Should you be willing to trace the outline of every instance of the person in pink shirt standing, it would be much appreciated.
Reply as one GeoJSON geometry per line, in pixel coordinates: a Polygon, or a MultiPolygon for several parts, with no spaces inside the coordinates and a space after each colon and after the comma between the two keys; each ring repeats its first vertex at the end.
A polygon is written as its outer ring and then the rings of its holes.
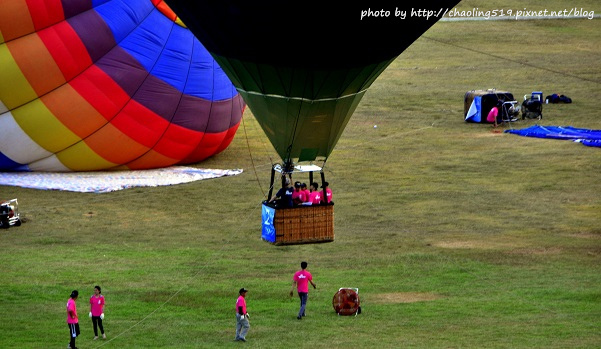
{"type": "Polygon", "coordinates": [[[309,293],[308,285],[310,282],[315,290],[316,286],[312,280],[312,276],[310,272],[306,270],[308,263],[304,261],[301,264],[301,269],[295,273],[293,277],[292,288],[290,292],[290,296],[292,297],[296,286],[300,301],[300,309],[297,318],[300,321],[304,315],[305,317],[305,311],[308,298],[308,291],[309,293]]]}
{"type": "Polygon", "coordinates": [[[312,202],[312,205],[319,205],[321,202],[321,193],[322,192],[318,191],[319,186],[317,182],[315,182],[311,184],[311,190],[310,197],[309,201],[312,202]]]}
{"type": "Polygon", "coordinates": [[[67,323],[69,328],[70,336],[70,340],[69,347],[72,349],[77,349],[75,345],[75,341],[80,332],[78,321],[78,317],[76,307],[76,301],[78,297],[78,290],[73,290],[68,301],[66,306],[67,316],[67,323]]]}
{"type": "Polygon", "coordinates": [[[293,202],[294,205],[298,205],[304,202],[305,201],[304,197],[305,193],[301,190],[301,183],[297,181],[297,182],[294,183],[294,190],[292,194],[292,198],[293,202]]]}
{"type": "Polygon", "coordinates": [[[324,200],[327,203],[331,203],[333,198],[332,191],[329,187],[329,183],[328,182],[324,182],[322,186],[322,191],[320,192],[321,196],[324,200]],[[325,195],[324,193],[325,190],[325,195]]]}
{"type": "Polygon", "coordinates": [[[301,183],[301,190],[304,194],[303,199],[304,200],[303,203],[304,204],[308,203],[310,200],[310,191],[307,187],[306,183],[301,183]]]}
{"type": "Polygon", "coordinates": [[[236,321],[237,319],[236,328],[236,334],[235,341],[241,341],[246,342],[246,335],[250,327],[249,320],[249,315],[247,312],[245,296],[248,291],[244,288],[239,289],[239,296],[236,302],[236,321]]]}
{"type": "Polygon", "coordinates": [[[89,315],[92,320],[95,337],[92,339],[97,340],[98,338],[98,328],[100,329],[103,339],[106,339],[102,322],[104,318],[104,312],[105,298],[101,293],[101,289],[98,285],[94,287],[94,294],[90,297],[90,301],[91,309],[89,315]]]}

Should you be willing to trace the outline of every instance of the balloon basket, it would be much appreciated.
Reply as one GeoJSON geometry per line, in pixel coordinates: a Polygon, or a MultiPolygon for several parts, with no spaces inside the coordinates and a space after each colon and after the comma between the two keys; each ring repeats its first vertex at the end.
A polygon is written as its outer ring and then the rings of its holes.
{"type": "MultiPolygon", "coordinates": [[[[327,204],[325,205],[301,206],[290,208],[271,208],[273,214],[272,227],[268,230],[272,231],[271,237],[263,239],[276,245],[284,245],[314,243],[330,242],[334,241],[334,204],[327,204]]],[[[264,225],[269,221],[264,219],[264,225]]],[[[264,203],[264,207],[269,206],[264,203]]]]}

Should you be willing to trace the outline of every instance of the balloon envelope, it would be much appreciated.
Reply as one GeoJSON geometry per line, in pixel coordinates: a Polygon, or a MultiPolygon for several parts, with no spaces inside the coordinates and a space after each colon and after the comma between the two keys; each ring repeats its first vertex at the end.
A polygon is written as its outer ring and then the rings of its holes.
{"type": "Polygon", "coordinates": [[[225,149],[231,142],[241,119],[244,102],[227,76],[208,52],[162,0],[115,0],[45,1],[5,0],[0,7],[0,170],[75,171],[155,168],[200,161],[225,149]]]}
{"type": "Polygon", "coordinates": [[[205,1],[166,0],[221,65],[241,94],[284,162],[325,160],[330,154],[366,90],[396,57],[438,20],[433,14],[441,16],[447,7],[455,5],[458,1],[438,1],[426,0],[401,4],[386,8],[361,3],[305,2],[291,2],[205,1]],[[419,8],[421,16],[411,12],[419,8]]]}

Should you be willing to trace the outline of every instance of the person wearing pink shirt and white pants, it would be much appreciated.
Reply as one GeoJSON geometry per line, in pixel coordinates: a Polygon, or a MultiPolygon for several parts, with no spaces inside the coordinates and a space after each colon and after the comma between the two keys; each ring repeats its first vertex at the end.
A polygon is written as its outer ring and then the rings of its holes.
{"type": "Polygon", "coordinates": [[[249,315],[247,312],[245,296],[248,291],[244,288],[239,289],[239,296],[236,302],[236,308],[235,306],[236,314],[236,334],[235,341],[239,341],[246,342],[246,335],[250,327],[249,319],[249,315]]]}

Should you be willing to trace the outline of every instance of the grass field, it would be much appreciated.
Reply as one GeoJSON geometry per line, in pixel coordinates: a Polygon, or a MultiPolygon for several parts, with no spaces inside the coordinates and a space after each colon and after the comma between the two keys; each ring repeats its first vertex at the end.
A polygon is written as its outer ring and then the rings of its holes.
{"type": "MultiPolygon", "coordinates": [[[[271,164],[280,160],[248,109],[234,141],[226,151],[196,166],[204,168],[243,168],[242,175],[167,187],[131,189],[105,194],[91,194],[34,190],[0,185],[0,199],[18,198],[25,224],[0,232],[0,348],[64,348],[68,341],[64,307],[72,289],[79,289],[78,309],[82,333],[78,340],[78,348],[292,348],[601,348],[601,150],[566,141],[536,139],[496,132],[489,126],[463,122],[463,96],[467,90],[493,88],[511,91],[518,98],[537,90],[568,95],[574,103],[544,106],[542,124],[601,129],[601,18],[576,20],[440,22],[412,45],[377,80],[364,97],[324,169],[335,195],[335,242],[277,247],[260,240],[260,204],[268,189],[271,164]],[[289,297],[291,278],[302,260],[307,260],[318,289],[310,291],[306,320],[297,321],[298,299],[289,297]],[[356,317],[338,317],[332,309],[331,299],[339,287],[358,287],[364,313],[356,317]],[[106,296],[105,341],[94,341],[87,300],[98,283],[106,296]],[[234,304],[240,287],[248,288],[247,302],[252,318],[247,343],[234,342],[234,304]]],[[[529,8],[583,8],[601,13],[601,6],[593,0],[568,3],[564,1],[530,2],[529,8]]],[[[521,1],[489,2],[486,8],[525,8],[521,1]]],[[[535,121],[519,121],[502,129],[530,127],[535,121]]],[[[461,8],[481,7],[477,1],[463,1],[461,8]]]]}

